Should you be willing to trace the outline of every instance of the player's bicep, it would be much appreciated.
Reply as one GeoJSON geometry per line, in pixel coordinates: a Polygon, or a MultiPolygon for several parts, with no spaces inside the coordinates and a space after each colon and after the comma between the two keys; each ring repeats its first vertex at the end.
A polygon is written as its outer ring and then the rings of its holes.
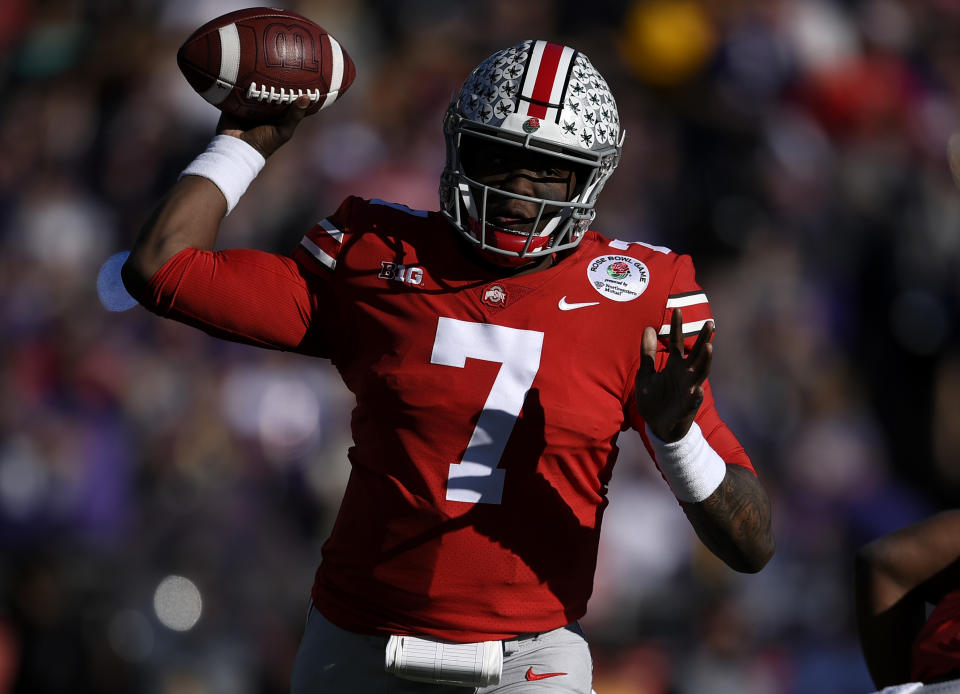
{"type": "Polygon", "coordinates": [[[303,343],[311,324],[316,303],[314,293],[295,262],[290,258],[260,251],[241,249],[215,252],[187,249],[172,257],[149,281],[149,295],[143,303],[149,309],[159,314],[199,328],[214,336],[239,342],[278,349],[305,351],[303,343]]]}

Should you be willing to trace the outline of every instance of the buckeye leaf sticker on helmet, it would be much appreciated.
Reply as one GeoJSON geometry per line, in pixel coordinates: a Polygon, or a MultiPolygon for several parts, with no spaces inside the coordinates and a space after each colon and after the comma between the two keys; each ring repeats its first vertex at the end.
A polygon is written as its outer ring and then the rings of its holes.
{"type": "Polygon", "coordinates": [[[303,94],[310,98],[309,115],[329,106],[345,93],[354,81],[356,73],[353,61],[339,42],[324,29],[306,17],[286,10],[259,7],[235,11],[212,20],[198,29],[186,40],[177,53],[178,67],[188,82],[203,98],[226,114],[253,121],[270,120],[278,116],[303,94]]]}

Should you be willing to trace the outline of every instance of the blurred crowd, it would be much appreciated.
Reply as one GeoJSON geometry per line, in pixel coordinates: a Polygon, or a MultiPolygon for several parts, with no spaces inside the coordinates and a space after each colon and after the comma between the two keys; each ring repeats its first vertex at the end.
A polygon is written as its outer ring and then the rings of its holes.
{"type": "MultiPolygon", "coordinates": [[[[595,590],[584,626],[593,644],[597,694],[854,694],[872,691],[853,628],[850,576],[854,549],[874,537],[960,502],[960,352],[956,325],[960,293],[960,195],[950,169],[951,137],[960,122],[960,3],[955,0],[489,0],[290,0],[276,4],[312,17],[341,41],[357,65],[356,83],[333,108],[304,121],[293,144],[279,152],[224,224],[221,244],[286,252],[348,193],[435,210],[443,152],[441,117],[449,99],[471,68],[495,50],[532,37],[568,43],[585,52],[611,85],[627,135],[622,163],[600,198],[596,228],[608,236],[665,245],[693,256],[718,320],[712,381],[721,414],[742,439],[774,501],[778,554],[759,576],[734,575],[703,550],[635,435],[626,433],[611,487],[595,590]]],[[[195,28],[220,14],[256,3],[221,0],[4,0],[0,5],[0,504],[0,693],[271,694],[285,692],[317,562],[346,478],[351,398],[326,362],[229,344],[131,307],[116,279],[119,261],[156,201],[212,136],[218,113],[191,90],[175,66],[176,49],[195,28]]]]}

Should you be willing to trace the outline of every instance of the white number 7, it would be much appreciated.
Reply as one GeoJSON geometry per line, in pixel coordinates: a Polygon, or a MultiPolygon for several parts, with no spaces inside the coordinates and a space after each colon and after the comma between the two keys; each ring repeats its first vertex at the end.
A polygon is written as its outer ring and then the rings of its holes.
{"type": "Polygon", "coordinates": [[[446,499],[457,502],[500,504],[502,496],[505,472],[497,467],[529,390],[539,368],[543,339],[543,332],[510,328],[496,325],[470,322],[440,317],[430,363],[463,368],[467,357],[502,363],[461,461],[449,465],[446,499]]]}

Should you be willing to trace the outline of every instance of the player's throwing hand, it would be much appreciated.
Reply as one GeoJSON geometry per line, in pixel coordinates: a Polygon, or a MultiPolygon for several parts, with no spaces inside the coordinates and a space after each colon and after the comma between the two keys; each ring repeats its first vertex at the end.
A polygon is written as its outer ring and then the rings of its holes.
{"type": "Polygon", "coordinates": [[[267,158],[292,137],[296,128],[306,115],[310,102],[309,97],[305,95],[300,97],[277,119],[265,122],[256,122],[243,120],[226,113],[222,115],[217,127],[217,133],[234,136],[245,141],[267,158]]]}
{"type": "Polygon", "coordinates": [[[645,328],[642,338],[642,358],[636,377],[636,394],[638,410],[656,436],[666,442],[676,441],[687,433],[704,399],[703,384],[709,374],[712,355],[711,339],[714,331],[713,321],[707,321],[703,326],[689,355],[685,356],[682,331],[682,311],[676,307],[672,313],[667,362],[661,371],[656,371],[655,362],[658,340],[656,330],[651,327],[645,328]]]}

